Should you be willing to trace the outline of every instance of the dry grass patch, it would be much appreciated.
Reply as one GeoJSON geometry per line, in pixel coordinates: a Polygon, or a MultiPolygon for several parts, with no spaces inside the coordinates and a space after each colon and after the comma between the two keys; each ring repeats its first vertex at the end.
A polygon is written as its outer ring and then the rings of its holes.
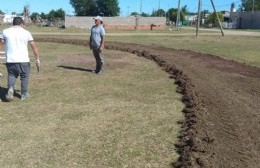
{"type": "MultiPolygon", "coordinates": [[[[1,102],[0,123],[0,167],[130,167],[170,167],[170,163],[176,160],[178,155],[175,151],[174,144],[177,140],[179,133],[180,126],[176,124],[178,120],[182,120],[183,116],[180,111],[183,107],[172,80],[154,63],[131,54],[115,51],[105,51],[106,63],[106,72],[102,75],[96,75],[87,71],[94,68],[95,64],[91,53],[87,47],[47,43],[38,43],[41,53],[42,66],[39,77],[33,64],[32,69],[30,92],[31,96],[28,101],[22,102],[17,98],[11,103],[1,102]]],[[[6,82],[5,76],[0,84],[5,88],[6,82]]],[[[0,72],[6,72],[5,67],[1,65],[0,72]]],[[[16,89],[21,89],[18,81],[16,89]]],[[[0,95],[3,96],[3,88],[0,95]]]]}

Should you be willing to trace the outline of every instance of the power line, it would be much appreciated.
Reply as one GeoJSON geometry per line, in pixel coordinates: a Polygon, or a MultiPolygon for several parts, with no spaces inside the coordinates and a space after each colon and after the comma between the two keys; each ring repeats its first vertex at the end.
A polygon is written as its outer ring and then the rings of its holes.
{"type": "MultiPolygon", "coordinates": [[[[220,7],[230,6],[232,4],[230,3],[225,3],[227,4],[216,5],[214,6],[219,8],[220,7]]],[[[203,3],[203,5],[208,7],[212,7],[211,4],[209,4],[203,3]]],[[[239,1],[232,2],[236,4],[241,3],[241,0],[237,0],[239,1]]]]}

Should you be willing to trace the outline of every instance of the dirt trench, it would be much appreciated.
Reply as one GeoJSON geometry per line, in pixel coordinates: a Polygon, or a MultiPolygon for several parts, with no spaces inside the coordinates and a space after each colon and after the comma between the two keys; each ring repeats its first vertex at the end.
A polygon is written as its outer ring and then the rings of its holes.
{"type": "MultiPolygon", "coordinates": [[[[172,165],[175,167],[194,168],[198,167],[249,168],[255,168],[260,167],[260,73],[260,69],[230,60],[226,60],[217,56],[182,50],[176,50],[167,48],[160,46],[146,46],[137,44],[133,44],[113,42],[109,42],[105,45],[107,49],[129,52],[152,60],[158,63],[175,81],[178,86],[177,92],[183,94],[182,101],[187,106],[183,109],[186,119],[182,124],[182,130],[179,143],[176,146],[180,155],[179,160],[172,165]]],[[[72,40],[44,38],[39,38],[35,41],[44,42],[53,42],[87,46],[88,42],[83,40],[72,40]]]]}

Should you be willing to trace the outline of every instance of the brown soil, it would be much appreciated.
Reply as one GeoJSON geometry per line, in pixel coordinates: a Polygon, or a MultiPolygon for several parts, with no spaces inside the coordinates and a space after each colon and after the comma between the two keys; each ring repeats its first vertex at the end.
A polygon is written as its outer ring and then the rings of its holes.
{"type": "MultiPolygon", "coordinates": [[[[175,144],[181,156],[177,162],[172,164],[175,167],[221,167],[230,168],[234,167],[238,168],[255,168],[260,167],[260,72],[259,68],[252,67],[233,61],[224,59],[216,56],[181,50],[177,50],[156,46],[146,46],[134,44],[125,44],[113,42],[108,42],[106,48],[109,49],[130,52],[147,58],[156,61],[165,71],[169,73],[179,87],[177,91],[183,94],[182,100],[186,106],[183,111],[187,119],[182,124],[182,130],[179,144],[175,144]]],[[[66,43],[80,45],[87,45],[87,41],[77,40],[45,39],[37,39],[38,41],[66,43]]]]}

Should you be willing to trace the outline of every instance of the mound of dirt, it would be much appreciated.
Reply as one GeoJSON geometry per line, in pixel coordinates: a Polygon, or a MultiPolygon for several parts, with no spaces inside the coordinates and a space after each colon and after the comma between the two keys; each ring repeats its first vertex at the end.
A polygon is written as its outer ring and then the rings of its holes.
{"type": "MultiPolygon", "coordinates": [[[[107,49],[118,50],[131,53],[148,58],[158,63],[165,71],[169,73],[179,87],[177,91],[183,94],[182,100],[186,106],[183,110],[186,120],[182,124],[182,131],[179,143],[176,145],[181,156],[177,162],[172,164],[175,167],[222,167],[229,168],[233,167],[248,168],[254,168],[259,167],[260,163],[260,69],[230,60],[226,60],[217,56],[182,50],[176,50],[158,46],[148,46],[133,44],[128,44],[113,42],[108,42],[106,47],[107,49]]],[[[88,41],[79,40],[45,39],[40,38],[36,41],[47,42],[54,42],[79,45],[87,45],[88,41]]]]}

